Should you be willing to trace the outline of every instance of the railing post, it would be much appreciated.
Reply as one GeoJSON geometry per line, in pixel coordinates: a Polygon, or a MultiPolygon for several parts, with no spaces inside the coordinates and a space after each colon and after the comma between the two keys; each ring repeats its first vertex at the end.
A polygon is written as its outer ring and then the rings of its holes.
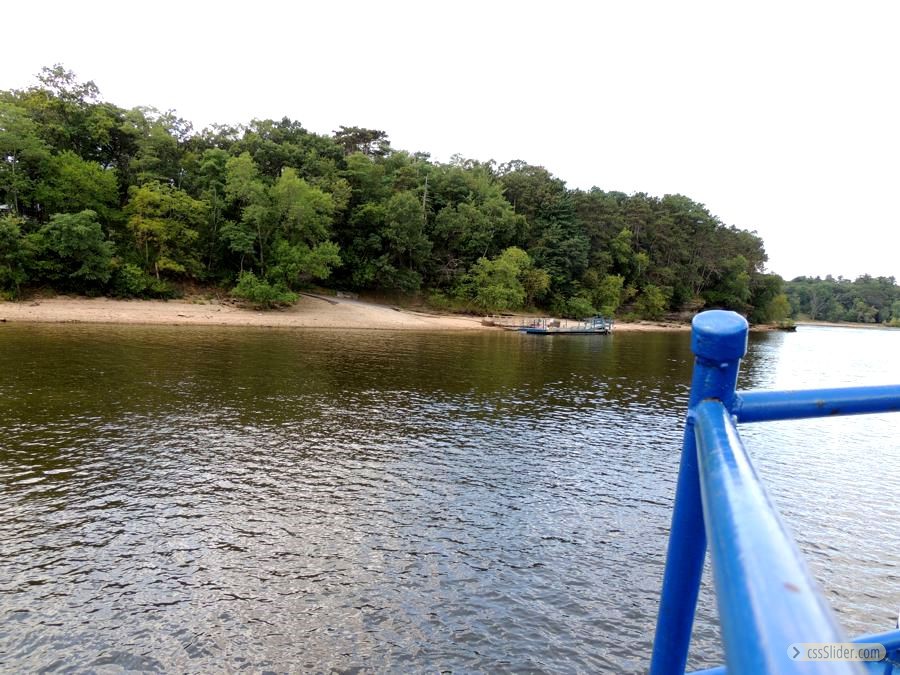
{"type": "Polygon", "coordinates": [[[685,670],[694,616],[706,551],[706,538],[703,518],[694,427],[694,409],[703,399],[719,399],[730,411],[735,399],[735,390],[740,360],[746,352],[748,325],[743,317],[733,312],[714,310],[697,314],[692,323],[692,349],[695,359],[666,563],[650,668],[651,675],[682,674],[685,670]]]}

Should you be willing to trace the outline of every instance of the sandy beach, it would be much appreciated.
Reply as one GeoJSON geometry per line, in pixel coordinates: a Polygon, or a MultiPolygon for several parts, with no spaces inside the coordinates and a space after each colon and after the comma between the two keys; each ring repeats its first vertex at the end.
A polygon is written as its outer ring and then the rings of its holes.
{"type": "MultiPolygon", "coordinates": [[[[228,301],[208,300],[127,300],[60,296],[12,302],[0,302],[0,322],[145,324],[156,325],[202,325],[284,327],[308,329],[352,329],[438,331],[501,330],[481,324],[481,317],[431,313],[343,298],[309,295],[303,295],[294,306],[281,310],[261,311],[242,307],[228,301]]],[[[648,322],[616,323],[615,332],[636,331],[687,330],[687,325],[648,322]]]]}

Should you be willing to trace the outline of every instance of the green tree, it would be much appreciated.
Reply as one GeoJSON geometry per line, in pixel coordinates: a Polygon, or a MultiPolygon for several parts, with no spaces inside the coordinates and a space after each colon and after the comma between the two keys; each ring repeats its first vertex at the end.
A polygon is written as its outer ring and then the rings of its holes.
{"type": "Polygon", "coordinates": [[[48,223],[44,224],[32,238],[41,260],[38,270],[45,279],[65,287],[81,290],[95,289],[109,281],[112,271],[113,244],[106,237],[97,219],[97,214],[89,209],[77,213],[53,215],[48,223]]]}
{"type": "Polygon", "coordinates": [[[751,277],[751,296],[749,302],[751,309],[748,318],[753,323],[766,323],[776,321],[783,321],[787,319],[791,311],[790,304],[787,297],[783,292],[784,281],[780,276],[773,274],[756,274],[751,277]]]}
{"type": "Polygon", "coordinates": [[[344,265],[353,285],[358,288],[368,287],[376,282],[384,253],[383,231],[386,218],[386,209],[384,203],[367,203],[356,208],[349,221],[347,230],[353,234],[345,238],[346,246],[343,250],[344,265]]]}
{"type": "Polygon", "coordinates": [[[365,154],[357,152],[346,157],[345,164],[344,177],[351,189],[351,206],[356,207],[363,204],[383,201],[390,197],[391,193],[389,185],[385,175],[385,164],[376,162],[365,154]]]}
{"type": "Polygon", "coordinates": [[[791,307],[787,297],[784,293],[779,293],[770,301],[766,312],[770,321],[780,322],[785,321],[790,317],[791,311],[791,307]]]}
{"type": "Polygon", "coordinates": [[[273,257],[274,263],[267,276],[288,288],[296,288],[301,284],[312,279],[326,279],[331,273],[332,269],[340,265],[341,261],[338,245],[330,241],[323,242],[311,248],[306,243],[292,244],[285,240],[279,240],[274,248],[273,257]]]}
{"type": "Polygon", "coordinates": [[[233,157],[226,162],[225,196],[239,213],[238,219],[223,226],[222,236],[227,241],[230,251],[241,254],[241,271],[246,256],[255,253],[261,269],[266,270],[266,250],[277,223],[272,210],[268,191],[249,152],[245,152],[237,157],[233,157]],[[248,243],[253,239],[256,249],[248,243]]]}
{"type": "Polygon", "coordinates": [[[16,92],[18,101],[28,112],[29,117],[37,124],[41,138],[49,147],[58,152],[71,151],[90,161],[104,162],[104,152],[110,146],[110,129],[116,124],[109,114],[109,108],[99,103],[99,89],[93,81],[80,82],[76,75],[59,64],[49,67],[44,67],[37,77],[38,83],[23,92],[16,92]]]}
{"type": "Polygon", "coordinates": [[[586,319],[596,314],[596,311],[589,297],[584,294],[580,294],[571,297],[566,302],[564,314],[567,318],[571,318],[581,320],[586,319]]]}
{"type": "Polygon", "coordinates": [[[161,112],[151,107],[140,107],[125,113],[125,123],[136,143],[136,152],[132,158],[129,168],[138,185],[150,182],[171,183],[180,188],[183,178],[181,163],[184,153],[183,143],[191,133],[191,124],[178,116],[174,111],[161,112]]]}
{"type": "Polygon", "coordinates": [[[205,202],[193,199],[186,193],[169,185],[157,183],[148,183],[139,187],[133,187],[125,211],[128,218],[127,225],[133,236],[136,247],[142,257],[145,271],[160,279],[162,273],[196,276],[202,271],[198,246],[199,230],[207,220],[208,207],[205,202]]]}
{"type": "Polygon", "coordinates": [[[50,158],[45,176],[36,189],[36,196],[47,213],[68,213],[91,210],[98,214],[102,221],[108,221],[118,202],[117,176],[114,169],[105,169],[95,162],[87,162],[71,151],[65,151],[50,158]]]}
{"type": "Polygon", "coordinates": [[[426,235],[421,206],[415,195],[408,191],[395,194],[388,201],[386,206],[384,236],[388,244],[388,253],[391,263],[399,268],[405,268],[412,275],[419,276],[431,250],[431,242],[426,235]]]}
{"type": "Polygon", "coordinates": [[[606,275],[602,280],[594,295],[594,303],[599,309],[600,313],[604,316],[611,317],[615,315],[623,300],[625,278],[620,275],[606,275]]]}
{"type": "Polygon", "coordinates": [[[346,154],[361,153],[371,157],[380,157],[390,153],[390,146],[387,134],[383,131],[356,127],[349,127],[341,125],[339,130],[333,132],[335,141],[343,148],[346,154]]]}
{"type": "Polygon", "coordinates": [[[514,160],[500,166],[498,171],[505,196],[517,213],[523,215],[528,226],[525,239],[532,240],[535,234],[532,229],[545,214],[547,209],[568,195],[563,181],[555,177],[543,167],[530,165],[521,160],[514,160]]]}
{"type": "Polygon", "coordinates": [[[568,292],[576,279],[580,278],[587,268],[589,256],[589,243],[575,218],[573,202],[566,196],[543,208],[541,217],[532,227],[532,231],[538,230],[540,234],[531,249],[537,265],[548,272],[551,278],[552,287],[559,292],[568,292]]]}
{"type": "Polygon", "coordinates": [[[877,312],[876,308],[868,304],[861,298],[855,298],[852,310],[852,320],[862,323],[875,323],[877,312]]]}
{"type": "Polygon", "coordinates": [[[668,305],[669,297],[665,290],[652,284],[648,284],[643,288],[636,301],[636,308],[639,314],[644,318],[656,320],[662,318],[668,305]]]}
{"type": "Polygon", "coordinates": [[[520,271],[519,278],[525,293],[525,301],[528,306],[534,305],[536,301],[544,297],[550,287],[551,282],[550,275],[544,270],[530,265],[520,271]]]}
{"type": "Polygon", "coordinates": [[[9,204],[15,214],[21,214],[23,206],[29,206],[34,201],[33,194],[35,179],[42,171],[42,166],[49,156],[48,147],[38,136],[39,128],[29,117],[25,108],[0,100],[0,199],[9,204]]]}
{"type": "Polygon", "coordinates": [[[458,274],[482,257],[493,257],[513,243],[525,227],[525,218],[516,213],[503,195],[503,186],[489,165],[455,157],[454,163],[439,165],[427,172],[428,184],[422,186],[422,205],[428,226],[428,233],[434,244],[433,262],[438,266],[430,273],[439,283],[452,284],[458,274]]]}
{"type": "Polygon", "coordinates": [[[707,304],[726,308],[741,312],[746,312],[748,308],[748,302],[752,296],[751,281],[751,276],[748,270],[748,260],[741,255],[737,255],[733,258],[727,259],[722,263],[714,285],[703,294],[707,304]]]}
{"type": "Polygon", "coordinates": [[[253,253],[255,244],[263,279],[269,277],[290,288],[311,278],[325,279],[334,267],[340,264],[339,247],[328,239],[335,207],[330,195],[299,177],[295,169],[287,166],[271,187],[266,186],[249,154],[245,152],[238,157],[229,159],[226,165],[225,194],[240,212],[240,221],[227,221],[222,227],[222,236],[231,251],[241,255],[241,272],[244,268],[244,258],[253,253]]]}
{"type": "Polygon", "coordinates": [[[437,215],[431,234],[436,240],[445,258],[458,259],[462,265],[468,265],[481,257],[486,257],[500,250],[513,239],[519,220],[509,205],[500,196],[491,196],[480,203],[473,201],[466,201],[444,207],[437,215]]]}
{"type": "Polygon", "coordinates": [[[245,152],[238,156],[229,158],[226,163],[225,196],[240,207],[245,207],[260,201],[266,190],[265,185],[261,178],[257,167],[249,153],[245,152]]]}
{"type": "Polygon", "coordinates": [[[237,221],[225,220],[222,225],[220,231],[220,236],[229,251],[240,256],[239,269],[239,274],[244,273],[244,263],[247,258],[253,256],[255,252],[257,237],[257,232],[245,220],[237,221]]]}
{"type": "Polygon", "coordinates": [[[542,167],[531,166],[519,160],[500,165],[498,172],[507,199],[524,219],[521,235],[529,254],[533,256],[536,265],[550,274],[552,292],[557,295],[570,295],[575,289],[575,283],[587,269],[589,261],[590,243],[585,229],[579,219],[573,194],[566,190],[564,182],[555,177],[542,167]]]}
{"type": "Polygon", "coordinates": [[[421,205],[415,195],[407,191],[393,195],[385,205],[385,222],[382,237],[385,244],[386,254],[382,260],[382,268],[379,275],[390,287],[399,288],[403,290],[415,290],[420,286],[422,277],[421,272],[431,250],[432,245],[425,233],[421,205]]]}
{"type": "Polygon", "coordinates": [[[334,178],[338,170],[338,163],[344,158],[340,145],[330,138],[309,132],[298,122],[285,117],[280,120],[253,120],[243,128],[243,135],[229,148],[235,156],[247,152],[267,180],[277,179],[286,167],[294,168],[302,178],[309,180],[315,177],[334,178]]]}
{"type": "Polygon", "coordinates": [[[609,243],[609,250],[612,260],[615,269],[624,274],[629,274],[631,271],[634,253],[631,242],[633,234],[628,228],[623,228],[609,243]]]}
{"type": "Polygon", "coordinates": [[[21,218],[8,214],[0,217],[0,293],[4,293],[14,297],[18,296],[22,285],[28,280],[28,268],[31,261],[27,244],[22,232],[21,227],[24,222],[21,218]]]}
{"type": "MultiPolygon", "coordinates": [[[[236,249],[230,247],[230,241],[225,241],[222,235],[221,229],[226,220],[227,203],[225,197],[226,173],[227,162],[229,157],[227,152],[218,148],[209,148],[202,153],[197,167],[196,188],[204,201],[209,205],[207,227],[201,231],[202,248],[206,251],[207,261],[207,271],[211,271],[213,266],[221,257],[221,246],[224,242],[234,253],[236,249]]],[[[249,252],[252,253],[252,238],[249,252]]]]}
{"type": "Polygon", "coordinates": [[[892,326],[896,326],[900,325],[900,299],[893,301],[891,306],[890,319],[890,323],[892,326]]]}
{"type": "Polygon", "coordinates": [[[328,237],[334,209],[334,203],[331,196],[316,187],[311,186],[298,176],[294,169],[286,168],[270,190],[270,195],[274,220],[278,223],[280,234],[291,243],[303,243],[310,247],[315,245],[328,237]]]}
{"type": "Polygon", "coordinates": [[[485,311],[501,311],[521,308],[526,299],[526,292],[521,280],[523,274],[532,268],[533,262],[526,252],[516,247],[509,247],[494,259],[481,258],[477,261],[467,276],[464,287],[476,306],[485,311]]]}

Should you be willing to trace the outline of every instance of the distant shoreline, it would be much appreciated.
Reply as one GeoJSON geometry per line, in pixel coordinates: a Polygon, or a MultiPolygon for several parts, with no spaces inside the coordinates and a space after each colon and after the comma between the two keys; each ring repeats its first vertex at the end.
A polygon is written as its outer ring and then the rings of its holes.
{"type": "MultiPolygon", "coordinates": [[[[481,317],[426,312],[346,298],[303,295],[295,305],[281,310],[261,311],[239,306],[231,302],[212,299],[154,300],[131,300],[59,296],[48,298],[37,298],[16,302],[0,301],[0,323],[58,323],[143,325],[279,327],[305,329],[414,331],[497,331],[503,329],[482,325],[481,317]]],[[[691,328],[686,324],[642,321],[633,323],[616,322],[614,332],[640,332],[685,331],[691,328]]]]}
{"type": "Polygon", "coordinates": [[[847,328],[874,329],[881,330],[898,330],[900,327],[890,326],[880,323],[837,322],[822,321],[814,320],[798,320],[794,322],[798,326],[828,327],[847,328]]]}

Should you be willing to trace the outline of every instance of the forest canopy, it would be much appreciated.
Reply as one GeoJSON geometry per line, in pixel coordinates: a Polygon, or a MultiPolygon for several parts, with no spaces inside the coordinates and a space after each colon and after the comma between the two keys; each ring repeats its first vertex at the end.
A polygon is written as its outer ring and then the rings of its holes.
{"type": "Polygon", "coordinates": [[[798,277],[785,285],[793,316],[808,319],[835,322],[880,323],[900,327],[900,289],[894,277],[873,277],[864,275],[852,281],[840,277],[836,279],[830,276],[823,278],[798,277]]]}
{"type": "MultiPolygon", "coordinates": [[[[63,291],[129,297],[170,297],[188,283],[223,286],[252,301],[270,305],[293,301],[294,292],[313,283],[345,290],[420,293],[435,305],[493,312],[533,307],[572,317],[623,312],[655,319],[671,312],[709,307],[733,308],[758,322],[784,318],[790,309],[780,276],[765,273],[766,252],[759,235],[724,224],[701,204],[683,195],[656,196],[571,188],[544,168],[518,160],[501,163],[455,157],[448,163],[433,162],[428,154],[394,149],[384,131],[341,125],[331,136],[310,132],[295,120],[253,120],[241,126],[213,125],[198,131],[174,112],[142,107],[128,110],[102,100],[97,86],[58,66],[43,69],[33,87],[0,92],[0,293],[13,298],[29,287],[46,286],[63,291]]],[[[798,290],[790,296],[795,311],[809,311],[809,293],[798,290]]]]}

